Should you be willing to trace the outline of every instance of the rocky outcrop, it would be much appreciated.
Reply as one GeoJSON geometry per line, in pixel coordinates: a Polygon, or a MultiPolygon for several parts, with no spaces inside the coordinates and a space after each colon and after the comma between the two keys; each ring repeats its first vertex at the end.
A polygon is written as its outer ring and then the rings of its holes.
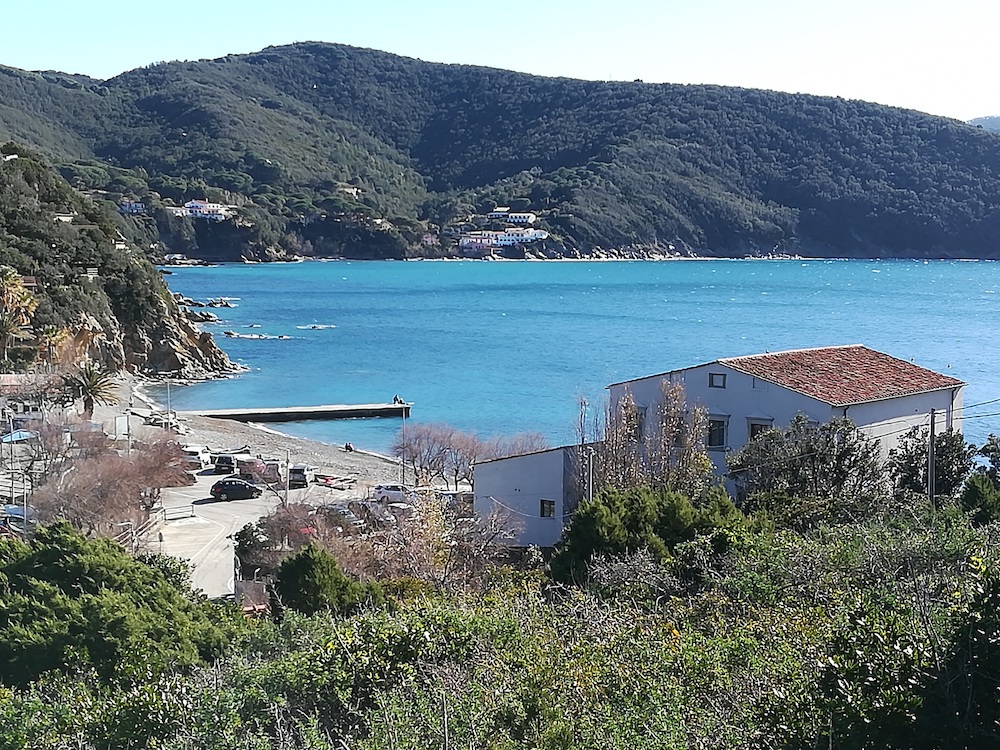
{"type": "Polygon", "coordinates": [[[65,346],[71,349],[70,355],[74,362],[87,358],[115,371],[125,370],[137,374],[196,380],[222,377],[240,371],[241,367],[233,363],[217,345],[210,333],[198,330],[185,316],[183,311],[171,300],[162,302],[162,314],[154,326],[124,332],[113,317],[103,324],[93,317],[84,318],[73,330],[65,346]]]}

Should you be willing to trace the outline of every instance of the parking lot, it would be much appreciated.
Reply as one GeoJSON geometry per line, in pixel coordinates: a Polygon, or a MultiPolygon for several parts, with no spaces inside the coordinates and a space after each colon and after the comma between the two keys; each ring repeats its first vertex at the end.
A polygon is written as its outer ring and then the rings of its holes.
{"type": "MultiPolygon", "coordinates": [[[[193,584],[211,597],[233,592],[234,562],[232,535],[245,526],[281,507],[285,501],[286,491],[265,489],[258,498],[226,501],[214,500],[210,493],[212,485],[223,477],[207,469],[195,474],[195,485],[164,489],[161,496],[166,522],[143,541],[143,548],[153,551],[161,551],[190,561],[194,567],[193,584]]],[[[343,481],[329,485],[316,483],[304,488],[287,490],[287,503],[307,503],[315,506],[335,504],[345,506],[352,501],[364,499],[369,491],[367,486],[343,481]]]]}

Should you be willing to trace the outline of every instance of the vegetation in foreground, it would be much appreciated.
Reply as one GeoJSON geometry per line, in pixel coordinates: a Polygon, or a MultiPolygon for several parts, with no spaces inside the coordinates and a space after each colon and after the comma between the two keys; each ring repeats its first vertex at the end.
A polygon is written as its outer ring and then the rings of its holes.
{"type": "MultiPolygon", "coordinates": [[[[813,477],[802,483],[803,467],[789,467],[789,445],[822,445],[825,427],[796,425],[759,436],[733,463],[749,471],[735,503],[713,487],[691,496],[670,485],[675,481],[697,487],[690,473],[648,475],[633,487],[607,486],[582,505],[549,567],[529,554],[516,565],[465,566],[468,576],[440,577],[454,549],[440,533],[409,540],[423,546],[420,562],[403,569],[362,554],[362,540],[318,539],[278,564],[274,618],[249,620],[192,592],[181,568],[157,556],[136,561],[107,541],[87,540],[59,524],[42,530],[29,543],[2,542],[0,626],[0,735],[4,747],[17,748],[578,748],[990,748],[1000,740],[1000,560],[996,437],[981,450],[984,465],[973,468],[970,449],[946,451],[955,434],[940,434],[942,472],[954,471],[961,481],[930,501],[908,488],[927,446],[918,430],[907,438],[881,484],[866,482],[846,491],[835,468],[848,461],[862,477],[869,452],[864,440],[835,442],[846,451],[809,452],[813,477]]],[[[465,547],[469,560],[483,551],[465,547]]]]}

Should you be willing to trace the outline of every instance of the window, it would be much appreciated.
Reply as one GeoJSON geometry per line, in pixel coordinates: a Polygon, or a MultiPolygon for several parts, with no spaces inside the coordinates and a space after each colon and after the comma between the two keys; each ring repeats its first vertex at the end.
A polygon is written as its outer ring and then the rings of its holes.
{"type": "Polygon", "coordinates": [[[709,373],[709,388],[726,388],[726,373],[709,373]]]}
{"type": "Polygon", "coordinates": [[[752,377],[752,390],[768,390],[768,385],[767,381],[752,377]]]}
{"type": "Polygon", "coordinates": [[[545,518],[555,518],[555,500],[547,499],[540,499],[540,517],[545,518]]]}
{"type": "Polygon", "coordinates": [[[710,418],[708,424],[708,433],[707,448],[717,450],[724,450],[726,446],[726,436],[727,420],[723,418],[710,418]]]}
{"type": "Polygon", "coordinates": [[[647,409],[645,406],[636,406],[636,433],[635,438],[637,442],[643,442],[645,433],[647,409]]]}
{"type": "Polygon", "coordinates": [[[765,431],[772,429],[773,425],[772,421],[768,420],[757,419],[755,420],[748,420],[748,436],[749,440],[752,440],[765,431]]]}

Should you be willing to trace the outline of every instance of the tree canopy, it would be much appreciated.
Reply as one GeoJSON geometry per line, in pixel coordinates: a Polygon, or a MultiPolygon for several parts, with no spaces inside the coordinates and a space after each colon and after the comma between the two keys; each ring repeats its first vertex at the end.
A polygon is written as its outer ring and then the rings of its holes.
{"type": "Polygon", "coordinates": [[[718,86],[576,81],[458,65],[439,65],[342,45],[301,43],[212,60],[156,64],[103,82],[0,68],[0,136],[32,145],[55,159],[73,186],[111,196],[134,196],[161,207],[203,197],[238,205],[242,222],[172,222],[154,210],[154,223],[128,220],[129,231],[163,239],[175,249],[223,258],[287,252],[384,257],[440,252],[420,243],[424,231],[459,226],[471,212],[501,203],[537,212],[558,253],[648,245],[724,256],[804,251],[817,256],[994,257],[999,223],[1000,140],[993,132],[951,120],[859,101],[718,86]]]}

